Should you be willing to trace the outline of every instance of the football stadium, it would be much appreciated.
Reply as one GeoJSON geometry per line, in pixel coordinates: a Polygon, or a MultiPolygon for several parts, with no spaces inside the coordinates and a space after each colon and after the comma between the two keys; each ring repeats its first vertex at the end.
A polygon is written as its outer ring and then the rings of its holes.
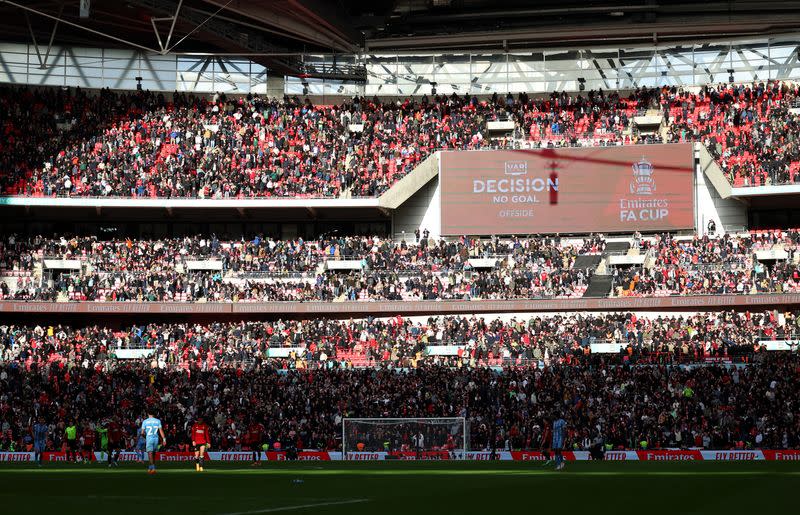
{"type": "Polygon", "coordinates": [[[168,514],[249,515],[273,513],[644,513],[683,515],[786,513],[795,510],[800,466],[800,2],[785,0],[353,0],[0,0],[0,511],[4,514],[168,514]]]}

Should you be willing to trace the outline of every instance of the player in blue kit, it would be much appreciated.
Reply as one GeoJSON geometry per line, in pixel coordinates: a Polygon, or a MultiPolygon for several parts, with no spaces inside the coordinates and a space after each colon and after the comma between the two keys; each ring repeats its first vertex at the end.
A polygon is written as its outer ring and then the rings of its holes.
{"type": "Polygon", "coordinates": [[[145,439],[145,449],[149,458],[148,474],[156,474],[155,461],[155,455],[159,448],[159,444],[163,442],[163,445],[166,445],[166,440],[161,421],[152,414],[152,412],[148,411],[148,418],[142,422],[140,433],[145,439]]]}
{"type": "Polygon", "coordinates": [[[552,450],[555,454],[556,470],[563,470],[565,466],[563,454],[563,449],[567,422],[560,416],[553,422],[552,437],[552,450]]]}
{"type": "Polygon", "coordinates": [[[33,426],[32,431],[33,435],[35,459],[40,468],[42,465],[42,454],[45,452],[47,436],[49,432],[49,428],[45,422],[44,417],[40,416],[37,422],[33,426]]]}

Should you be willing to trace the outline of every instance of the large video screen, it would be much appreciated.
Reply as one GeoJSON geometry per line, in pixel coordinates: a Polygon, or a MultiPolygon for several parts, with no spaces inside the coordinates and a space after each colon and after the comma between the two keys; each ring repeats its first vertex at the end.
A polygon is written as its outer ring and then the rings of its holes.
{"type": "Polygon", "coordinates": [[[692,144],[636,145],[615,147],[492,151],[449,151],[441,153],[441,219],[443,235],[469,235],[656,231],[692,228],[694,224],[693,163],[692,144]]]}

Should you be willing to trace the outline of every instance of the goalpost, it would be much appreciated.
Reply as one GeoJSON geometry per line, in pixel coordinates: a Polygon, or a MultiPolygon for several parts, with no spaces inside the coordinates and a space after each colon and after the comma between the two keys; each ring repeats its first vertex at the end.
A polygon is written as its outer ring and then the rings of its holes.
{"type": "Polygon", "coordinates": [[[408,459],[464,459],[469,448],[467,424],[465,417],[446,417],[442,418],[342,418],[342,459],[359,459],[363,456],[373,459],[392,457],[408,459]]]}

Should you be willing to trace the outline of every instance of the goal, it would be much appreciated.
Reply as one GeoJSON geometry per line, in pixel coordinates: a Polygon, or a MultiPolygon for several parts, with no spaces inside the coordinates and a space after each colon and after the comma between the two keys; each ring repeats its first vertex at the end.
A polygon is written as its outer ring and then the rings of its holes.
{"type": "Polygon", "coordinates": [[[467,424],[465,417],[451,417],[447,418],[343,418],[342,423],[342,441],[343,459],[464,459],[465,451],[469,449],[467,424]]]}

